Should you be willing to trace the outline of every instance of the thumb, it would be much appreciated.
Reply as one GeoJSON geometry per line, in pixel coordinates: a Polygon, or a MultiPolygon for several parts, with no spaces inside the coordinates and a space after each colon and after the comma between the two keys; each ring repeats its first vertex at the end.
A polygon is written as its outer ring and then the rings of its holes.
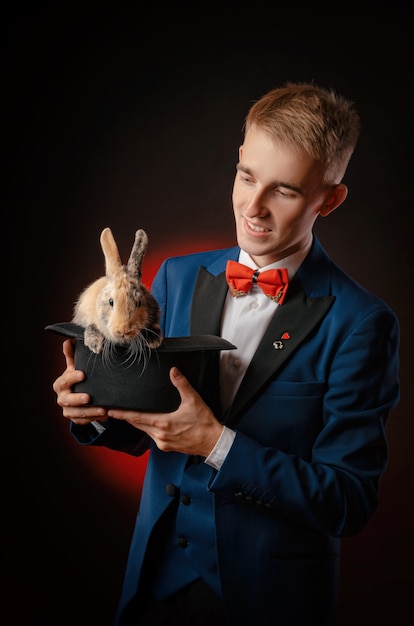
{"type": "Polygon", "coordinates": [[[186,378],[176,366],[173,366],[170,370],[170,379],[173,385],[178,389],[181,387],[189,384],[187,379],[186,378]]]}
{"type": "Polygon", "coordinates": [[[198,390],[194,388],[187,378],[182,373],[176,366],[175,366],[170,369],[170,379],[172,383],[178,391],[182,402],[193,402],[199,400],[200,396],[198,390]]]}

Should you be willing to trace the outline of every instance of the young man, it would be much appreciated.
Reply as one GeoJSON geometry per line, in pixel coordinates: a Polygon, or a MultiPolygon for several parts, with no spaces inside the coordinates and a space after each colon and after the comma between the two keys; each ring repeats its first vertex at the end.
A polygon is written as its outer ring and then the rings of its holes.
{"type": "Polygon", "coordinates": [[[162,310],[162,326],[165,337],[204,334],[222,335],[238,348],[221,354],[219,378],[222,408],[214,413],[175,367],[169,373],[182,398],[179,408],[170,415],[87,407],[88,395],[71,393],[71,388],[84,374],[74,370],[71,340],[63,343],[68,367],[53,385],[75,438],[83,444],[102,445],[137,455],[151,451],[116,624],[181,624],[319,626],[335,625],[340,541],[362,530],[376,510],[379,482],[389,458],[384,426],[399,397],[398,372],[399,325],[395,315],[385,303],[361,287],[334,264],[313,234],[315,219],[329,215],[345,200],[348,191],[342,180],[359,135],[360,119],[352,104],[334,93],[311,84],[289,84],[265,94],[248,112],[233,191],[233,204],[238,246],[165,260],[153,281],[152,291],[162,310]],[[231,273],[241,271],[241,284],[231,273]]]}

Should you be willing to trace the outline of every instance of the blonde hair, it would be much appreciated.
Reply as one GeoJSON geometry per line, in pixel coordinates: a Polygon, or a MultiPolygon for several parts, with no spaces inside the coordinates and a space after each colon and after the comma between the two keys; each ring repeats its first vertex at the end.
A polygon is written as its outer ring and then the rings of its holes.
{"type": "Polygon", "coordinates": [[[322,164],[325,171],[325,182],[329,184],[338,183],[342,180],[358,139],[360,131],[360,118],[352,102],[330,90],[306,83],[293,83],[289,82],[282,87],[271,90],[252,105],[245,119],[244,130],[246,134],[251,126],[255,126],[266,131],[276,141],[284,143],[306,154],[322,164]]]}

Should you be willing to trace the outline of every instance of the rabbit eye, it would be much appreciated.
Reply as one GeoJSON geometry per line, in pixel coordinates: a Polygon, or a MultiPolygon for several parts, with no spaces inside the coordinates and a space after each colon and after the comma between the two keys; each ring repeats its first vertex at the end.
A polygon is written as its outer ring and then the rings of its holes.
{"type": "Polygon", "coordinates": [[[137,301],[137,308],[140,308],[142,305],[142,301],[141,299],[137,301]]]}
{"type": "Polygon", "coordinates": [[[114,306],[114,302],[113,298],[110,298],[109,300],[109,304],[112,308],[114,306]]]}

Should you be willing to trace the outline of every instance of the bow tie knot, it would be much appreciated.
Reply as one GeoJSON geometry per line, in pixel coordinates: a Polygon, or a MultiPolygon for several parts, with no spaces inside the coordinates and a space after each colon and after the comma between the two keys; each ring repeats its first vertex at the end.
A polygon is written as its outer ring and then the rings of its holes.
{"type": "Polygon", "coordinates": [[[259,285],[265,295],[281,306],[286,295],[289,281],[287,268],[283,268],[263,271],[255,270],[235,261],[227,261],[226,273],[226,277],[231,294],[235,297],[245,296],[255,284],[259,285]]]}

